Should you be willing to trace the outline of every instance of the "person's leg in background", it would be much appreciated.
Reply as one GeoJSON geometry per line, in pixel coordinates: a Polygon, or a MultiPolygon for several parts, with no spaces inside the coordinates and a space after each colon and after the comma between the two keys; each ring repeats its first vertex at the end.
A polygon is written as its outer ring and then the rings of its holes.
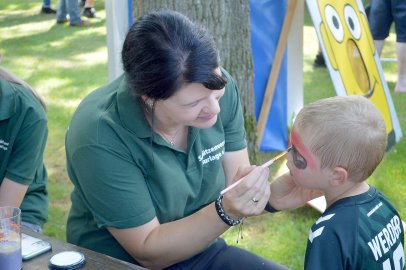
{"type": "Polygon", "coordinates": [[[84,9],[83,10],[82,15],[89,18],[95,18],[96,16],[96,11],[94,7],[94,0],[86,0],[84,5],[84,9]]]}
{"type": "Polygon", "coordinates": [[[56,12],[56,10],[51,8],[51,0],[43,0],[42,8],[41,9],[41,13],[44,14],[55,14],[56,12]]]}
{"type": "Polygon", "coordinates": [[[394,20],[395,24],[396,38],[396,49],[397,57],[398,75],[398,79],[395,88],[395,92],[401,92],[406,93],[406,1],[402,0],[392,0],[392,7],[394,20]]]}
{"type": "Polygon", "coordinates": [[[385,40],[389,35],[391,25],[393,22],[391,0],[370,0],[370,6],[369,23],[371,31],[372,36],[374,40],[375,47],[379,55],[381,55],[385,40]]]}
{"type": "Polygon", "coordinates": [[[370,0],[370,9],[369,22],[371,31],[374,41],[375,47],[379,55],[381,55],[385,40],[389,35],[392,22],[395,22],[396,36],[397,43],[396,44],[397,61],[398,69],[398,79],[394,91],[397,92],[406,92],[406,15],[406,2],[403,0],[370,0]]]}
{"type": "MultiPolygon", "coordinates": [[[[70,19],[70,25],[73,26],[82,26],[83,22],[80,16],[80,8],[78,3],[77,0],[67,0],[66,5],[67,3],[67,9],[70,19]]],[[[83,26],[85,26],[84,24],[83,26]]]]}
{"type": "Polygon", "coordinates": [[[402,92],[406,93],[406,43],[402,42],[397,42],[396,45],[397,58],[398,70],[398,79],[397,83],[395,87],[395,92],[402,92]]]}
{"type": "Polygon", "coordinates": [[[364,0],[363,2],[365,13],[367,17],[367,19],[369,18],[370,10],[370,1],[368,0],[364,0]]]}
{"type": "Polygon", "coordinates": [[[66,1],[64,0],[59,0],[57,9],[56,18],[58,24],[60,24],[70,21],[67,18],[67,10],[66,1]]]}
{"type": "Polygon", "coordinates": [[[69,15],[69,19],[71,27],[72,26],[76,26],[80,27],[85,26],[89,26],[91,22],[84,21],[81,19],[80,14],[80,9],[77,0],[60,0],[59,3],[57,13],[56,15],[57,19],[57,23],[63,23],[68,21],[66,16],[69,15]]]}
{"type": "Polygon", "coordinates": [[[325,60],[319,43],[318,51],[315,58],[313,63],[313,67],[326,67],[325,60]]]}

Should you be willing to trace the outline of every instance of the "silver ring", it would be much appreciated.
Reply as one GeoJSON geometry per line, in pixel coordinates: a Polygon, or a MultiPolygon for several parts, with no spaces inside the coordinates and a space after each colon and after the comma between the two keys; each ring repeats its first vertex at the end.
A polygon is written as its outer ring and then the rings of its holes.
{"type": "Polygon", "coordinates": [[[255,197],[251,199],[255,204],[259,202],[259,199],[258,201],[255,197]]]}

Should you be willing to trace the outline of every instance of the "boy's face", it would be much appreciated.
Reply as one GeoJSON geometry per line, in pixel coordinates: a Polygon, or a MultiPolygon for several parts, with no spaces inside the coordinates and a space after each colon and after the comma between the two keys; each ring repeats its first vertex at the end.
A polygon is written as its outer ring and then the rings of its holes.
{"type": "Polygon", "coordinates": [[[327,172],[325,169],[321,170],[320,167],[320,162],[318,158],[312,153],[301,138],[299,132],[294,128],[291,133],[290,138],[291,148],[289,152],[286,157],[287,159],[287,166],[289,169],[295,183],[299,185],[307,188],[318,189],[322,189],[328,183],[325,180],[327,176],[327,172]]]}

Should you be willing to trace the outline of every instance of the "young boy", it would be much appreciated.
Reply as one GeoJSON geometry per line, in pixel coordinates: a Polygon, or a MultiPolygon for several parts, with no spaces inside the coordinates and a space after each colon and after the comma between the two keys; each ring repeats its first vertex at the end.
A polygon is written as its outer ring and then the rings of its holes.
{"type": "Polygon", "coordinates": [[[368,185],[365,181],[373,172],[382,159],[386,148],[387,137],[385,125],[379,110],[368,99],[361,96],[353,96],[341,97],[337,96],[317,101],[303,108],[296,118],[291,135],[291,148],[287,157],[287,165],[294,180],[298,185],[322,191],[325,197],[327,206],[325,211],[312,227],[309,233],[305,261],[305,269],[311,270],[332,269],[405,269],[404,240],[404,231],[400,216],[392,204],[378,191],[373,187],[368,185]]]}

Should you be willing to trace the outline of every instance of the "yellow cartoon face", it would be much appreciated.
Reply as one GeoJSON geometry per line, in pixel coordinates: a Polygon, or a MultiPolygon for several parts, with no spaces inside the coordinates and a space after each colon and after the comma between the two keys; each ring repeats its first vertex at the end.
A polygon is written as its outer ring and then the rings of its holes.
{"type": "Polygon", "coordinates": [[[319,27],[320,33],[325,51],[326,62],[330,63],[332,69],[339,73],[346,92],[349,95],[358,94],[367,97],[379,107],[386,122],[388,135],[392,130],[392,122],[388,104],[387,103],[381,78],[374,58],[375,50],[372,37],[370,33],[367,19],[364,13],[359,10],[355,0],[338,0],[334,1],[322,0],[318,0],[318,6],[322,20],[319,27]]]}

